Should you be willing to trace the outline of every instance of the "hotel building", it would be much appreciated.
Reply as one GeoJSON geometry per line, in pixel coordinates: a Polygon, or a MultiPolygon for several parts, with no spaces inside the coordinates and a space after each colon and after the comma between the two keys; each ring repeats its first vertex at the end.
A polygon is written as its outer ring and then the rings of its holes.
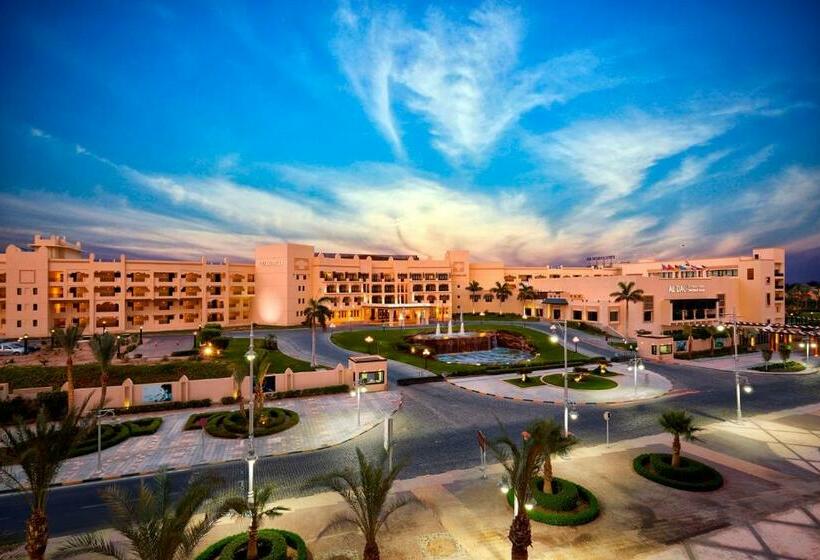
{"type": "Polygon", "coordinates": [[[756,249],[748,256],[616,263],[587,267],[513,267],[500,262],[471,262],[469,251],[448,250],[442,259],[424,259],[411,255],[371,255],[316,252],[311,245],[280,243],[256,247],[254,263],[126,259],[104,261],[83,253],[79,243],[69,243],[65,238],[36,236],[28,251],[10,244],[0,258],[0,338],[47,337],[52,329],[80,323],[115,332],[192,330],[209,321],[228,327],[256,324],[297,325],[303,321],[303,311],[310,298],[328,297],[336,326],[349,322],[422,324],[449,319],[461,312],[504,312],[544,318],[586,321],[631,337],[639,330],[657,334],[690,323],[716,323],[735,312],[742,321],[783,323],[785,319],[785,250],[776,248],[756,249]],[[626,306],[610,297],[620,282],[632,282],[645,293],[642,301],[626,306]],[[489,290],[498,282],[511,286],[513,296],[500,303],[489,290]],[[532,286],[537,298],[522,301],[517,298],[521,284],[532,286]],[[474,280],[483,288],[474,295],[466,288],[474,280]]]}

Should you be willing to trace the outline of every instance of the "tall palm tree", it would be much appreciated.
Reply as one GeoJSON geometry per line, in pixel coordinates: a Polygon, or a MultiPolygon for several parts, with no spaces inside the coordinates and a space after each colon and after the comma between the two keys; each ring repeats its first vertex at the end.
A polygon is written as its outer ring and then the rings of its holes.
{"type": "Polygon", "coordinates": [[[257,410],[261,410],[264,406],[264,381],[272,365],[272,353],[262,349],[257,355],[257,368],[255,372],[255,380],[251,381],[255,384],[254,397],[254,404],[257,410]]]}
{"type": "Polygon", "coordinates": [[[303,311],[305,318],[305,323],[311,327],[311,339],[312,343],[311,360],[312,367],[317,367],[316,356],[316,350],[315,329],[318,324],[324,330],[326,330],[328,321],[332,318],[332,311],[324,304],[330,301],[330,297],[322,297],[317,300],[313,298],[309,299],[307,307],[303,311]]]}
{"type": "Polygon", "coordinates": [[[493,293],[495,297],[499,302],[499,314],[501,314],[502,305],[512,294],[510,287],[507,283],[502,283],[497,281],[494,287],[489,290],[493,293]]]}
{"type": "Polygon", "coordinates": [[[518,301],[523,302],[526,310],[526,302],[531,301],[537,299],[538,295],[534,288],[530,285],[526,284],[522,282],[519,286],[519,289],[517,297],[518,301]]]}
{"type": "Polygon", "coordinates": [[[26,425],[20,420],[15,427],[3,426],[0,435],[0,478],[6,486],[21,491],[28,503],[31,512],[26,522],[25,539],[25,549],[30,560],[43,560],[48,542],[48,523],[46,510],[49,488],[56,478],[63,464],[76,444],[87,434],[88,424],[82,415],[87,399],[81,408],[69,408],[62,420],[55,422],[48,418],[41,408],[33,425],[26,425]]]}
{"type": "Polygon", "coordinates": [[[175,502],[172,498],[171,485],[166,472],[160,472],[153,480],[153,488],[143,480],[136,492],[113,486],[103,489],[101,495],[109,510],[108,520],[114,529],[122,535],[127,542],[117,542],[106,539],[102,533],[90,533],[71,537],[51,558],[58,559],[95,554],[114,558],[118,560],[188,560],[201,540],[227,511],[223,506],[211,506],[209,499],[218,480],[210,476],[193,477],[184,492],[175,502]],[[201,519],[194,519],[199,513],[205,511],[201,519]]]}
{"type": "Polygon", "coordinates": [[[64,353],[66,357],[66,366],[67,386],[68,408],[73,407],[75,402],[73,372],[73,355],[82,336],[84,325],[78,326],[71,325],[65,329],[56,329],[54,335],[55,343],[64,353]]]}
{"type": "Polygon", "coordinates": [[[618,282],[618,286],[619,290],[614,292],[610,293],[610,297],[612,297],[616,303],[621,302],[625,302],[625,327],[624,336],[628,338],[629,336],[629,327],[628,323],[629,319],[629,304],[642,301],[644,296],[644,291],[641,289],[636,289],[634,280],[627,283],[623,282],[618,282]]]}
{"type": "Polygon", "coordinates": [[[388,454],[382,450],[378,459],[370,463],[361,450],[357,447],[358,470],[338,470],[312,480],[311,485],[338,493],[350,508],[349,512],[339,515],[319,533],[320,537],[332,530],[345,527],[355,527],[363,534],[365,541],[363,560],[380,560],[380,553],[376,537],[392,513],[414,500],[408,497],[397,497],[388,499],[393,484],[405,463],[398,463],[388,468],[388,454]]]}
{"type": "Polygon", "coordinates": [[[477,280],[473,280],[466,286],[466,290],[470,292],[470,299],[472,302],[472,313],[475,314],[475,303],[479,300],[480,296],[478,295],[483,289],[477,280]]]}
{"type": "Polygon", "coordinates": [[[531,423],[521,435],[520,443],[515,441],[505,433],[489,442],[490,449],[504,468],[512,490],[517,508],[508,535],[511,545],[511,560],[526,560],[528,556],[528,549],[532,544],[532,540],[530,520],[525,505],[530,499],[532,492],[532,481],[544,460],[545,450],[543,443],[531,435],[538,430],[537,423],[531,423]]]}
{"type": "Polygon", "coordinates": [[[248,371],[242,366],[232,368],[232,376],[236,389],[236,402],[238,403],[240,412],[244,417],[245,413],[245,402],[242,390],[242,385],[245,379],[248,375],[248,371]]]}
{"type": "Polygon", "coordinates": [[[769,345],[766,344],[758,346],[761,353],[762,357],[764,361],[766,372],[768,369],[768,362],[773,358],[773,353],[769,345]]]}
{"type": "Polygon", "coordinates": [[[93,354],[100,368],[100,379],[101,391],[99,408],[104,408],[106,399],[107,386],[109,379],[109,369],[112,361],[118,351],[118,345],[115,337],[111,334],[106,332],[101,335],[95,335],[90,342],[90,346],[93,354]]]}
{"type": "Polygon", "coordinates": [[[659,420],[661,427],[667,432],[673,435],[672,456],[671,467],[679,467],[681,460],[681,445],[680,440],[681,436],[687,441],[693,441],[698,439],[694,434],[702,429],[694,426],[692,417],[684,410],[671,410],[663,413],[659,420]]]}
{"type": "Polygon", "coordinates": [[[246,495],[242,494],[227,497],[222,504],[232,515],[246,517],[250,520],[247,549],[246,560],[256,560],[258,556],[258,530],[260,521],[265,517],[273,518],[281,515],[290,509],[279,506],[270,506],[276,487],[272,484],[267,484],[255,490],[255,498],[253,502],[249,503],[246,495]]]}
{"type": "Polygon", "coordinates": [[[543,464],[542,471],[544,482],[544,487],[543,491],[548,494],[553,494],[552,485],[553,473],[551,459],[551,455],[557,455],[561,457],[565,457],[571,448],[580,441],[572,435],[564,435],[562,427],[558,423],[550,419],[537,422],[532,429],[532,437],[543,446],[543,464]]]}

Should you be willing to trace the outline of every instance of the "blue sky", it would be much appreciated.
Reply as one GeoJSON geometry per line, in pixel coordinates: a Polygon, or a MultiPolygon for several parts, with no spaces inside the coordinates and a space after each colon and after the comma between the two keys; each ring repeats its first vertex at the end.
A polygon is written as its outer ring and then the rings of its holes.
{"type": "Polygon", "coordinates": [[[352,2],[101,2],[2,3],[0,19],[0,243],[24,243],[36,232],[64,234],[105,255],[249,257],[256,243],[283,240],[313,244],[321,250],[397,252],[439,256],[448,248],[466,248],[482,258],[526,264],[579,263],[587,255],[614,254],[628,259],[746,253],[756,246],[785,246],[789,251],[791,280],[820,278],[820,38],[817,2],[574,2],[392,4],[352,2]]]}

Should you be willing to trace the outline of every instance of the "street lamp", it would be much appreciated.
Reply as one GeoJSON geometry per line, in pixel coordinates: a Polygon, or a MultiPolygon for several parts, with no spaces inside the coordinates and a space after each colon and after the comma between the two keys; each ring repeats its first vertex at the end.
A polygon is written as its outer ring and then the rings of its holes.
{"type": "MultiPolygon", "coordinates": [[[[563,336],[564,364],[563,379],[564,391],[563,395],[564,399],[564,435],[569,436],[569,423],[570,411],[569,407],[568,368],[567,331],[567,322],[565,318],[563,321],[563,336]]],[[[558,326],[554,323],[550,326],[550,330],[553,334],[550,336],[550,340],[554,343],[558,343],[558,337],[556,333],[558,326]]],[[[576,418],[577,416],[577,412],[575,412],[576,418]]]]}
{"type": "Polygon", "coordinates": [[[98,443],[97,450],[97,472],[102,473],[102,462],[101,455],[102,447],[101,443],[102,435],[101,436],[102,421],[105,416],[114,417],[116,412],[112,409],[98,409],[95,414],[97,426],[98,443]]]}
{"type": "Polygon", "coordinates": [[[817,348],[817,343],[813,343],[808,341],[808,338],[806,342],[800,342],[799,346],[806,349],[806,362],[808,366],[808,364],[810,357],[810,350],[813,349],[817,348]]]}
{"type": "Polygon", "coordinates": [[[22,338],[23,338],[24,350],[24,354],[28,354],[28,338],[29,338],[27,334],[24,334],[22,338]]]}
{"type": "MultiPolygon", "coordinates": [[[[737,326],[737,315],[734,311],[732,314],[732,339],[734,354],[733,370],[735,375],[736,401],[736,414],[738,423],[742,421],[741,398],[741,376],[738,370],[737,326]]],[[[725,324],[720,324],[717,328],[718,332],[722,332],[727,328],[725,324]]],[[[746,378],[746,386],[748,386],[749,390],[744,389],[747,393],[751,392],[751,386],[746,378]]]]}
{"type": "Polygon", "coordinates": [[[368,335],[369,336],[366,336],[364,340],[368,345],[368,353],[372,354],[372,344],[374,340],[372,336],[368,335]]]}
{"type": "Polygon", "coordinates": [[[430,355],[430,351],[428,348],[424,348],[422,354],[424,357],[425,370],[426,368],[427,370],[427,362],[430,355]]]}
{"type": "Polygon", "coordinates": [[[140,326],[139,329],[139,345],[142,345],[143,343],[143,326],[140,326]]]}
{"type": "Polygon", "coordinates": [[[641,370],[641,371],[645,369],[642,359],[638,357],[636,347],[633,346],[633,356],[630,360],[630,368],[633,372],[633,388],[635,393],[637,393],[637,389],[638,371],[641,370]]]}
{"type": "Polygon", "coordinates": [[[356,377],[354,381],[354,389],[349,392],[351,397],[355,396],[357,400],[357,425],[361,427],[361,394],[367,392],[367,388],[363,382],[361,378],[361,373],[356,373],[356,377]]]}
{"type": "Polygon", "coordinates": [[[55,329],[51,329],[50,334],[50,345],[51,349],[54,349],[55,341],[55,329]]]}
{"type": "Polygon", "coordinates": [[[578,343],[580,340],[578,336],[574,336],[572,339],[572,341],[574,344],[574,350],[577,354],[578,348],[578,343]]]}
{"type": "Polygon", "coordinates": [[[579,412],[578,412],[576,403],[573,401],[568,401],[569,411],[569,417],[572,421],[576,421],[577,420],[579,416],[579,412]]]}
{"type": "MultiPolygon", "coordinates": [[[[257,458],[254,446],[254,410],[255,398],[251,398],[249,405],[249,419],[248,423],[249,429],[248,434],[248,446],[246,458],[248,465],[248,503],[253,506],[254,500],[253,469],[257,458]]],[[[254,362],[256,355],[254,348],[253,323],[252,322],[249,337],[249,350],[244,354],[249,364],[249,376],[252,386],[254,385],[254,362]]]]}

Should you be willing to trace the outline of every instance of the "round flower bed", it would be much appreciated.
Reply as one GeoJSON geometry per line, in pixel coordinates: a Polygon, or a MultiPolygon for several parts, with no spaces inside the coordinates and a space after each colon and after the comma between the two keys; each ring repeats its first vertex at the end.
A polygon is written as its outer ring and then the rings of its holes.
{"type": "MultiPolygon", "coordinates": [[[[533,481],[533,499],[536,505],[528,513],[531,520],[546,524],[560,526],[572,526],[586,524],[597,518],[600,512],[600,507],[597,499],[594,494],[584,487],[567,480],[554,477],[552,481],[553,495],[543,492],[544,482],[543,477],[536,477],[533,481]]],[[[513,506],[514,496],[512,489],[507,494],[508,503],[513,506]]]]}
{"type": "MultiPolygon", "coordinates": [[[[271,529],[260,529],[258,533],[258,560],[308,560],[308,551],[303,539],[298,534],[287,531],[271,529]]],[[[212,544],[196,556],[195,560],[245,560],[247,550],[248,532],[227,537],[212,544]]]]}
{"type": "MultiPolygon", "coordinates": [[[[248,436],[248,421],[246,416],[238,411],[225,411],[210,414],[204,428],[206,432],[213,437],[224,438],[243,438],[248,436]]],[[[254,432],[255,438],[281,432],[295,426],[299,421],[299,416],[296,412],[286,409],[273,407],[255,411],[255,423],[254,432]]]]}
{"type": "Polygon", "coordinates": [[[723,477],[719,472],[709,466],[689,458],[681,457],[680,467],[671,467],[671,454],[650,453],[637,456],[633,461],[633,468],[640,475],[654,482],[677,489],[689,491],[711,491],[719,489],[723,484],[723,477]]]}
{"type": "MultiPolygon", "coordinates": [[[[162,419],[157,417],[132,420],[114,424],[103,424],[100,432],[101,448],[106,449],[116,445],[131,437],[135,437],[154,434],[162,424],[162,419]]],[[[96,427],[71,450],[70,457],[75,457],[96,452],[98,448],[98,435],[96,427]]]]}
{"type": "MultiPolygon", "coordinates": [[[[567,384],[569,389],[584,390],[605,390],[615,388],[618,384],[609,378],[597,375],[577,373],[570,372],[567,376],[568,377],[567,384]]],[[[546,375],[541,378],[542,382],[552,385],[562,387],[564,386],[563,373],[557,373],[555,374],[546,375]]]]}

